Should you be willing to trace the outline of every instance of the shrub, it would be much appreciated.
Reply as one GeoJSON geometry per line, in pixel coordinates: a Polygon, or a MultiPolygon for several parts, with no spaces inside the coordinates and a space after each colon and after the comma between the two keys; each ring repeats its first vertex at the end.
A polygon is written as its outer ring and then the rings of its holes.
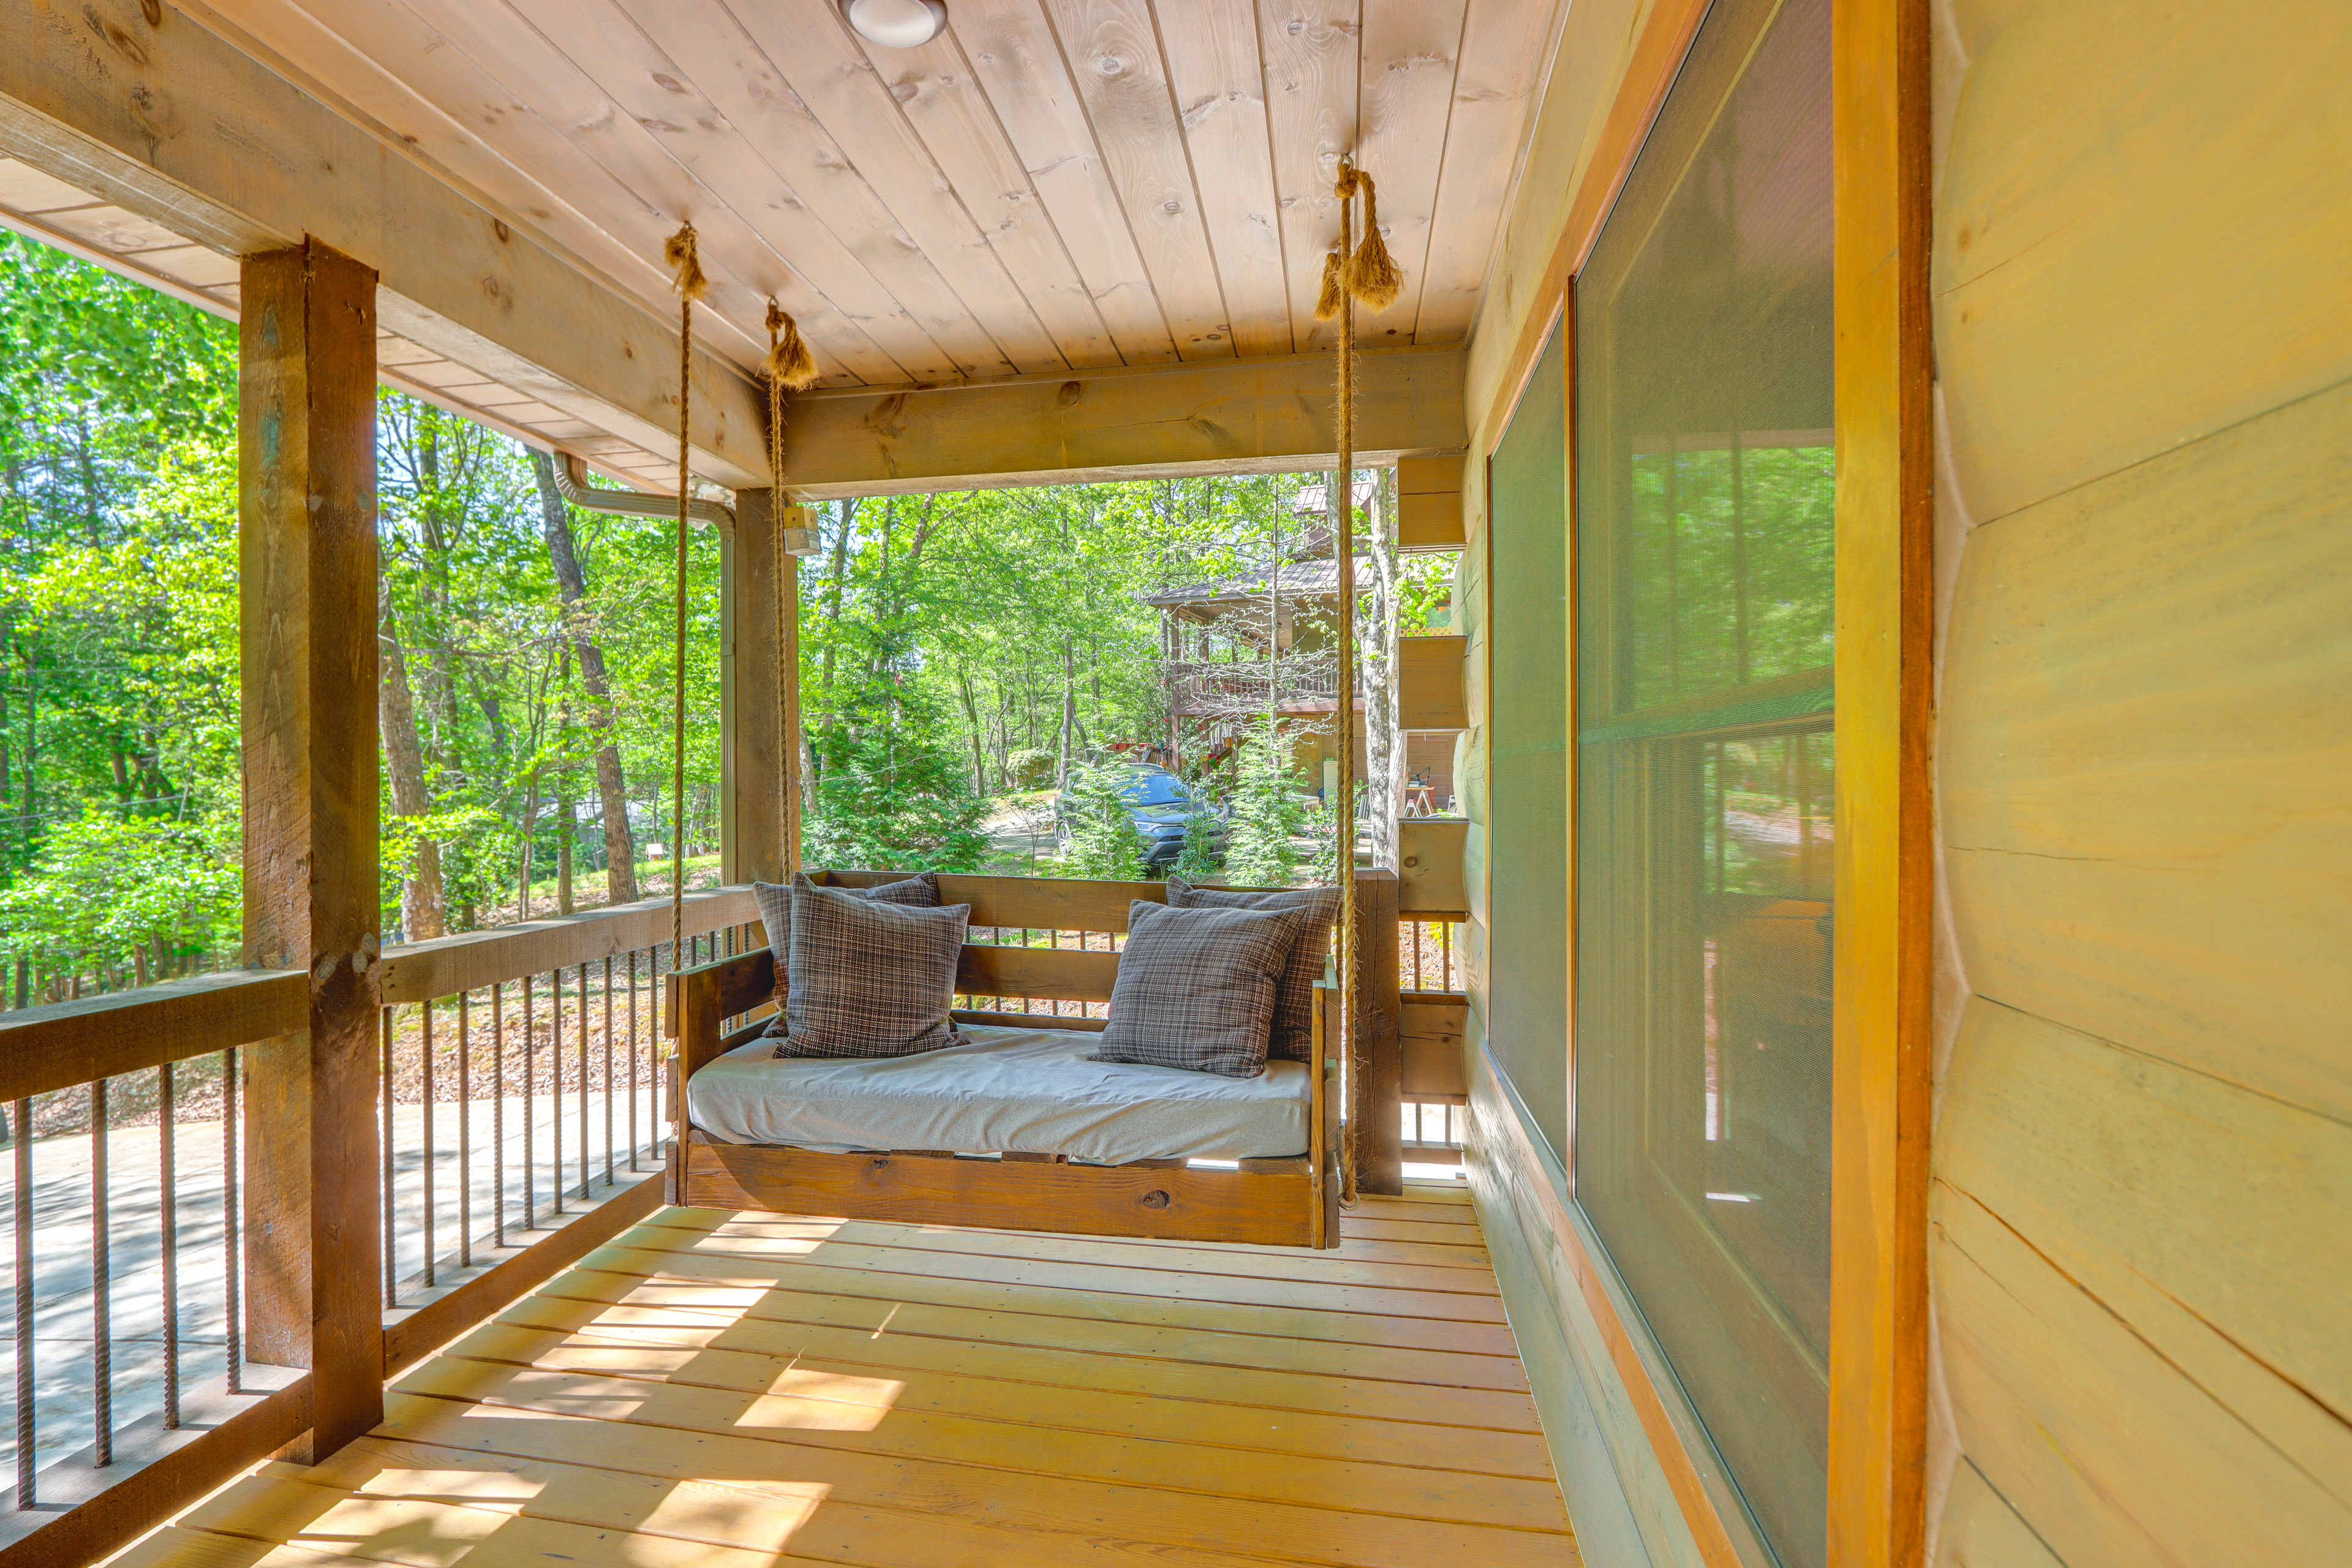
{"type": "Polygon", "coordinates": [[[1011,792],[1033,791],[1050,787],[1055,780],[1057,763],[1056,754],[1046,750],[1018,749],[1008,752],[1004,765],[1006,787],[1011,792]]]}
{"type": "Polygon", "coordinates": [[[974,795],[961,759],[917,737],[876,731],[831,746],[821,785],[805,826],[804,857],[813,867],[962,872],[978,868],[986,854],[987,839],[982,826],[986,804],[974,795]]]}
{"type": "Polygon", "coordinates": [[[1228,880],[1239,886],[1287,886],[1297,863],[1290,841],[1306,816],[1294,781],[1282,758],[1281,739],[1270,716],[1259,732],[1250,737],[1240,749],[1233,795],[1233,815],[1224,867],[1228,880]]]}
{"type": "Polygon", "coordinates": [[[1068,789],[1066,816],[1069,829],[1068,847],[1063,868],[1066,876],[1120,880],[1140,879],[1146,848],[1129,808],[1118,794],[1118,786],[1133,775],[1128,769],[1115,764],[1098,763],[1074,773],[1068,789]]]}

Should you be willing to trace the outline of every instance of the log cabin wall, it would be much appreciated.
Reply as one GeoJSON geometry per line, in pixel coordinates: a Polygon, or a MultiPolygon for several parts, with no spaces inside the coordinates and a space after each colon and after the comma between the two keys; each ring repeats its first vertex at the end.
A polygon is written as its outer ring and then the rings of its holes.
{"type": "Polygon", "coordinates": [[[2352,248],[2351,13],[2326,0],[2162,10],[2069,1],[1942,0],[1935,29],[1937,163],[1933,296],[1939,375],[1940,814],[1944,902],[1929,1260],[1938,1332],[1928,1516],[1937,1568],[2314,1562],[2341,1557],[2352,1534],[2352,1361],[2344,1330],[2344,1237],[2352,1231],[2352,967],[2344,961],[2352,554],[2352,315],[2341,264],[2352,248]]]}
{"type": "MultiPolygon", "coordinates": [[[[2339,262],[2352,248],[2346,100],[2352,16],[2319,1],[2155,13],[2086,0],[1933,0],[1932,317],[1936,359],[1937,868],[1934,1124],[1927,1247],[1933,1307],[1920,1530],[1872,1560],[1962,1568],[2329,1561],[2352,1536],[2352,1363],[2343,1348],[2341,1238],[2352,1215],[2352,1086],[2345,1049],[2352,968],[2343,962],[2352,563],[2352,315],[2339,262]]],[[[1456,768],[1465,815],[1473,1185],[1587,1560],[1599,1564],[1747,1562],[1748,1543],[1709,1538],[1706,1440],[1656,1397],[1669,1378],[1569,1196],[1568,1173],[1491,1054],[1490,863],[1513,852],[1491,835],[1492,567],[1486,468],[1574,268],[1575,231],[1597,221],[1596,172],[1624,154],[1628,86],[1689,36],[1696,6],[1597,0],[1570,8],[1553,54],[1465,378],[1471,433],[1456,625],[1469,637],[1469,719],[1456,768]]]]}

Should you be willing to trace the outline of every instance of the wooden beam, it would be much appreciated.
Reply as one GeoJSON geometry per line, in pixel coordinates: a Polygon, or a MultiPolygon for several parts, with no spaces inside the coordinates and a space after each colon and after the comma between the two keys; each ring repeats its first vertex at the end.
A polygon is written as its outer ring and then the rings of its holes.
{"type": "Polygon", "coordinates": [[[889,1153],[836,1154],[779,1146],[723,1144],[690,1131],[678,1147],[680,1202],[688,1206],[1067,1233],[1303,1247],[1312,1245],[1311,1184],[1306,1160],[1272,1171],[1141,1165],[1090,1166],[889,1153]]]}
{"type": "Polygon", "coordinates": [[[314,1422],[302,1457],[326,1454],[373,1426],[382,1415],[376,1043],[380,1012],[373,272],[323,243],[247,257],[242,271],[239,514],[246,956],[248,965],[307,973],[306,1026],[247,1052],[247,1342],[252,1360],[311,1370],[314,1422]]]}
{"type": "Polygon", "coordinates": [[[1467,547],[1462,492],[1463,461],[1455,458],[1403,458],[1397,467],[1398,514],[1398,548],[1408,552],[1445,552],[1467,547]]]}
{"type": "MultiPolygon", "coordinates": [[[[378,269],[382,324],[514,390],[656,452],[676,448],[676,317],[648,310],[576,261],[439,177],[404,148],[343,119],[180,10],[126,0],[0,0],[0,148],[46,173],[227,255],[252,255],[315,237],[378,269]]],[[[731,364],[705,353],[696,360],[693,439],[698,473],[730,487],[765,482],[761,416],[752,383],[731,364]]]]}
{"type": "MultiPolygon", "coordinates": [[[[424,1002],[558,968],[601,960],[667,942],[670,931],[670,900],[666,893],[634,903],[399,946],[386,952],[381,973],[384,1004],[424,1002]]],[[[748,887],[733,887],[688,893],[685,900],[685,928],[688,937],[758,920],[758,911],[748,887]]]]}
{"type": "Polygon", "coordinates": [[[1359,1033],[1351,1047],[1363,1075],[1357,1090],[1353,1113],[1362,1119],[1358,1142],[1360,1191],[1395,1196],[1402,1192],[1402,1129],[1399,1111],[1401,1086],[1400,1032],[1401,1022],[1398,881],[1394,871],[1376,869],[1360,872],[1357,878],[1358,971],[1348,1010],[1350,1026],[1359,1033]]]}
{"type": "Polygon", "coordinates": [[[1835,321],[1835,641],[1837,780],[1832,1071],[1827,1560],[1833,1568],[1917,1568],[1925,1560],[1930,1299],[1927,1259],[1934,1032],[1931,1013],[1936,849],[1931,791],[1934,663],[1934,346],[1929,294],[1931,238],[1930,16],[1927,0],[1833,0],[1832,11],[1835,321]]]}
{"type": "Polygon", "coordinates": [[[782,816],[795,750],[780,702],[780,683],[787,702],[798,687],[779,647],[779,630],[791,642],[789,621],[796,610],[794,561],[777,551],[777,492],[769,488],[738,491],[736,529],[728,543],[728,566],[722,589],[727,624],[722,629],[722,876],[730,884],[783,880],[785,826],[782,816]],[[789,603],[779,608],[780,591],[789,603]]]}
{"type": "Polygon", "coordinates": [[[8,1102],[286,1034],[307,1026],[310,987],[301,973],[234,971],[0,1014],[0,1102],[8,1102]]]}
{"type": "Polygon", "coordinates": [[[1404,731],[1461,730],[1468,727],[1466,680],[1466,637],[1459,635],[1402,637],[1398,644],[1399,725],[1404,731]]]}
{"type": "Polygon", "coordinates": [[[1468,908],[1465,871],[1468,826],[1466,819],[1406,819],[1400,823],[1400,908],[1404,914],[1458,914],[1468,908]]]}
{"type": "MultiPolygon", "coordinates": [[[[1272,358],[1034,375],[952,386],[816,390],[795,397],[783,455],[795,496],[815,499],[1194,474],[1310,471],[1334,464],[1332,361],[1311,353],[1272,358]]],[[[1359,358],[1358,461],[1376,467],[1408,456],[1460,453],[1468,440],[1463,402],[1465,353],[1459,348],[1367,350],[1359,358]]]]}

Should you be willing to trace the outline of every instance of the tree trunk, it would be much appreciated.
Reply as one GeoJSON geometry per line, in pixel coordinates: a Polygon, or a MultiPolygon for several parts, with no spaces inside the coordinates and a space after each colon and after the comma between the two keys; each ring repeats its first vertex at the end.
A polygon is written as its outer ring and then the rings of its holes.
{"type": "MultiPolygon", "coordinates": [[[[395,815],[417,820],[429,816],[432,810],[406,665],[391,608],[388,584],[379,580],[380,650],[379,722],[395,815]]],[[[443,881],[437,843],[426,837],[417,841],[403,891],[403,927],[406,941],[425,941],[444,935],[443,881]]]]}
{"type": "Polygon", "coordinates": [[[519,871],[518,921],[530,920],[531,910],[530,896],[535,825],[538,806],[537,774],[535,769],[526,785],[526,795],[521,822],[519,871]]]}
{"type": "Polygon", "coordinates": [[[573,880],[576,826],[576,806],[572,795],[568,774],[559,776],[557,854],[558,859],[558,913],[568,916],[575,912],[574,884],[573,880]]]}
{"type": "Polygon", "coordinates": [[[984,798],[989,795],[983,735],[968,668],[959,667],[958,679],[961,701],[968,721],[974,769],[975,794],[984,798]]]}
{"type": "Polygon", "coordinates": [[[1057,793],[1066,791],[1070,773],[1073,733],[1076,724],[1076,686],[1072,639],[1066,635],[1062,638],[1063,699],[1058,744],[1058,756],[1055,786],[1057,793]]]}
{"type": "Polygon", "coordinates": [[[567,508],[556,488],[551,458],[534,451],[533,464],[542,503],[543,532],[572,636],[598,742],[594,756],[607,865],[607,903],[634,902],[640,896],[635,874],[635,846],[626,809],[626,797],[606,668],[600,646],[588,635],[585,575],[579,563],[567,508]]]}
{"type": "Polygon", "coordinates": [[[1399,816],[1405,774],[1405,739],[1399,727],[1398,641],[1401,615],[1401,585],[1395,543],[1393,469],[1381,470],[1370,521],[1368,555],[1372,575],[1371,612],[1362,630],[1360,670],[1365,695],[1366,776],[1369,822],[1375,868],[1397,869],[1399,816]]]}

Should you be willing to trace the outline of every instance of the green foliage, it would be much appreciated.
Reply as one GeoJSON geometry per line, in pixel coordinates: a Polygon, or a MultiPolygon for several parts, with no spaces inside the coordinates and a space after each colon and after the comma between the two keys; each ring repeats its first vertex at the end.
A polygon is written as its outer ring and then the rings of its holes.
{"type": "Polygon", "coordinates": [[[133,949],[156,956],[235,951],[238,938],[240,891],[235,823],[219,817],[195,823],[174,817],[134,816],[101,810],[50,827],[33,865],[0,895],[0,927],[9,931],[15,953],[68,966],[126,964],[133,949]]]}
{"type": "Polygon", "coordinates": [[[1111,762],[1073,770],[1067,791],[1068,845],[1061,871],[1068,877],[1131,881],[1142,878],[1146,847],[1130,811],[1118,794],[1118,786],[1134,776],[1129,768],[1111,762]]]}
{"type": "Polygon", "coordinates": [[[1018,792],[1050,788],[1056,772],[1057,759],[1052,751],[1024,748],[1013,750],[1007,753],[1004,764],[1004,780],[1009,790],[1018,792]]]}
{"type": "Polygon", "coordinates": [[[1240,748],[1233,793],[1233,816],[1224,868],[1228,881],[1237,886],[1276,887],[1288,885],[1297,862],[1290,840],[1302,828],[1307,814],[1283,755],[1283,744],[1271,716],[1240,748]]]}
{"type": "Polygon", "coordinates": [[[1224,825],[1203,783],[1192,786],[1191,802],[1182,818],[1186,835],[1176,860],[1169,867],[1169,876],[1197,881],[1219,875],[1224,869],[1225,853],[1218,839],[1224,825]]]}
{"type": "Polygon", "coordinates": [[[834,731],[815,806],[804,826],[804,859],[815,867],[961,872],[979,868],[988,841],[980,826],[986,810],[952,752],[914,736],[877,731],[849,734],[834,731]]]}

